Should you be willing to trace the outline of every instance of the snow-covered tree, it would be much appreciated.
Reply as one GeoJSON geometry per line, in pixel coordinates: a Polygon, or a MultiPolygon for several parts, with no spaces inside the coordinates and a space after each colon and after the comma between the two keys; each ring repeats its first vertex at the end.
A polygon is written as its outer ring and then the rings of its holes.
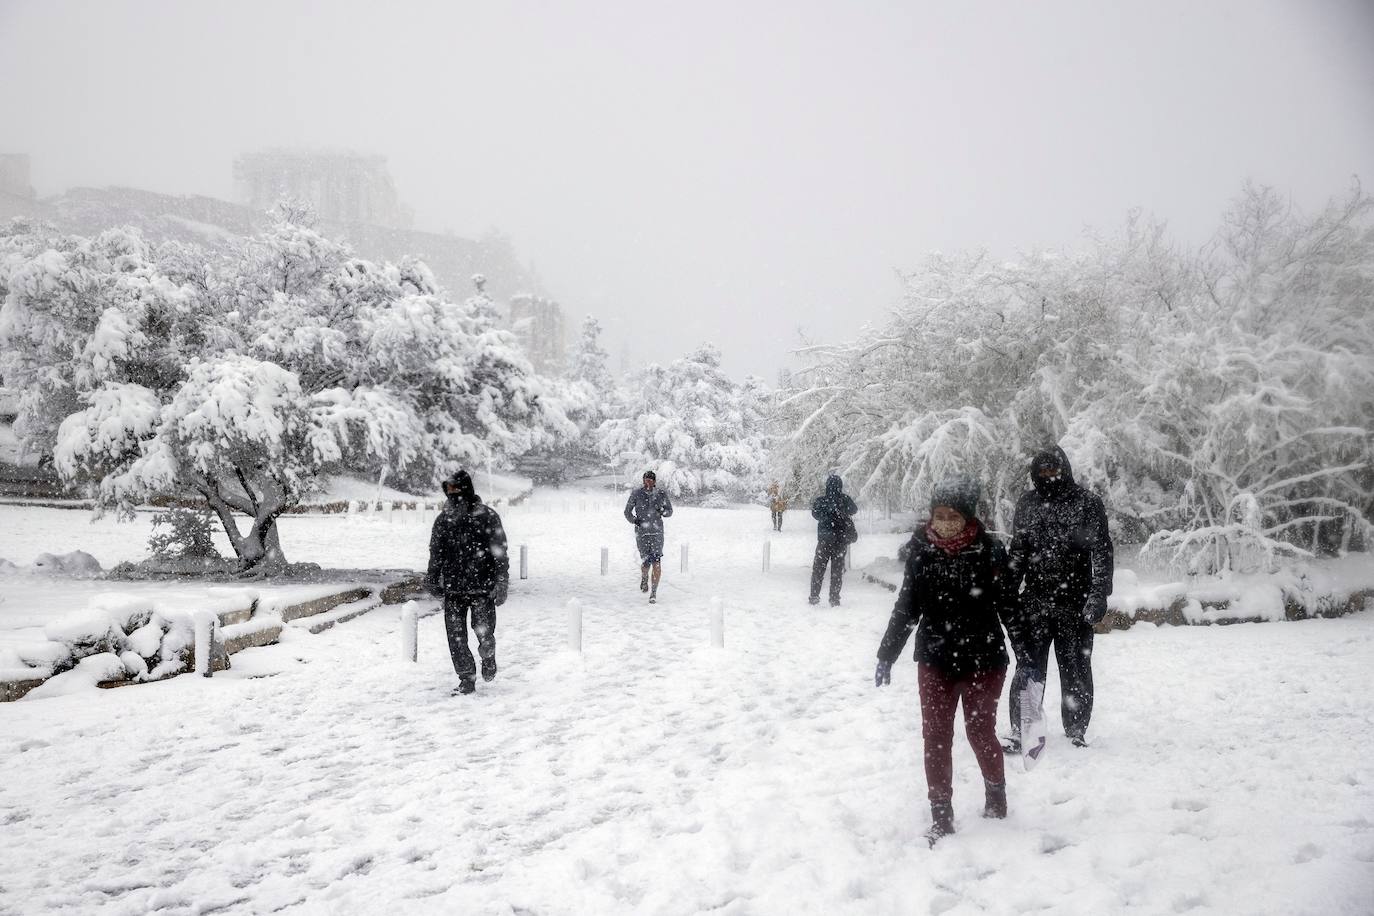
{"type": "Polygon", "coordinates": [[[1282,554],[1300,555],[1370,539],[1374,497],[1374,326],[1369,317],[1374,298],[1374,204],[1358,188],[1313,217],[1302,216],[1267,189],[1246,188],[1213,242],[1193,254],[1171,245],[1162,227],[1133,214],[1118,235],[1094,238],[1073,253],[1036,252],[1013,263],[997,263],[983,254],[932,257],[909,278],[907,299],[887,325],[850,344],[811,347],[801,353],[807,364],[780,393],[776,418],[784,434],[775,459],[780,466],[842,470],[864,494],[922,507],[934,482],[951,469],[977,474],[985,484],[989,522],[1006,531],[1032,454],[1050,441],[1065,446],[1080,482],[1102,493],[1121,534],[1151,541],[1153,551],[1200,573],[1263,566],[1282,554]]]}
{"type": "Polygon", "coordinates": [[[766,463],[762,383],[754,378],[741,385],[730,380],[721,369],[720,351],[707,343],[665,368],[653,364],[631,377],[626,407],[628,415],[603,422],[599,434],[600,448],[613,464],[635,479],[644,469],[655,469],[660,484],[674,495],[699,495],[717,492],[732,496],[752,495],[762,489],[766,463]]]}
{"type": "Polygon", "coordinates": [[[34,445],[51,447],[59,472],[110,506],[125,509],[153,495],[193,491],[220,517],[243,566],[284,563],[275,520],[337,471],[388,471],[404,482],[432,487],[456,465],[515,456],[574,429],[507,332],[471,301],[460,306],[443,299],[429,270],[415,261],[381,265],[359,259],[300,221],[283,220],[224,259],[176,245],[153,251],[133,231],[115,230],[92,239],[64,238],[55,245],[6,257],[0,343],[5,349],[5,384],[23,391],[24,436],[34,445]],[[248,517],[246,532],[235,519],[248,517]]]}

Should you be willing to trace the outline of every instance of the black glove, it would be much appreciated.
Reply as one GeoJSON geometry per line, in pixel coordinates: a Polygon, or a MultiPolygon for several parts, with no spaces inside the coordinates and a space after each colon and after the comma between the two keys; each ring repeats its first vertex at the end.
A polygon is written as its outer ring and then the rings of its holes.
{"type": "Polygon", "coordinates": [[[427,593],[434,597],[443,597],[443,588],[437,579],[431,576],[426,575],[423,580],[422,586],[427,593]]]}
{"type": "Polygon", "coordinates": [[[874,680],[876,688],[886,685],[890,685],[890,675],[892,666],[892,662],[888,661],[879,660],[876,667],[874,680]]]}
{"type": "Polygon", "coordinates": [[[1087,600],[1082,610],[1082,618],[1087,623],[1095,625],[1103,620],[1107,611],[1107,604],[1105,596],[1091,595],[1087,600]]]}
{"type": "Polygon", "coordinates": [[[495,606],[499,607],[506,602],[508,595],[508,582],[499,582],[492,594],[492,598],[495,606]]]}

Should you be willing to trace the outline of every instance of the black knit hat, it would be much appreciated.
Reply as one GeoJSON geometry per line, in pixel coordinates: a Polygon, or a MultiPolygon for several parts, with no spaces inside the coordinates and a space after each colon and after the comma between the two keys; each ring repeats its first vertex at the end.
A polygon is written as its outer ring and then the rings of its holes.
{"type": "Polygon", "coordinates": [[[966,475],[952,475],[944,478],[933,489],[931,499],[931,510],[938,506],[944,506],[954,509],[967,519],[973,519],[976,515],[981,493],[981,484],[975,479],[966,475]]]}
{"type": "Polygon", "coordinates": [[[654,471],[648,470],[642,475],[642,479],[654,480],[656,483],[656,475],[654,471]]]}
{"type": "Polygon", "coordinates": [[[444,481],[443,488],[447,496],[452,489],[452,495],[466,502],[471,503],[476,499],[475,489],[471,478],[466,470],[458,469],[448,479],[444,481]]]}

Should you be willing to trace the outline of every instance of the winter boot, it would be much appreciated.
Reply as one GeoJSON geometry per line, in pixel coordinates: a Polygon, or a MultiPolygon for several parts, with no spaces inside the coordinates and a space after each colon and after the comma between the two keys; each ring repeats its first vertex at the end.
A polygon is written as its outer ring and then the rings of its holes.
{"type": "Polygon", "coordinates": [[[841,607],[841,602],[839,598],[832,598],[829,602],[830,607],[841,607]]]}
{"type": "Polygon", "coordinates": [[[814,606],[819,604],[819,596],[810,596],[808,600],[809,604],[814,606]]]}
{"type": "Polygon", "coordinates": [[[934,847],[940,839],[955,832],[953,818],[952,802],[948,800],[931,802],[932,823],[925,836],[930,846],[934,847]]]}
{"type": "Polygon", "coordinates": [[[997,783],[985,780],[985,809],[982,817],[989,818],[1004,819],[1007,815],[1007,805],[1006,786],[1005,782],[997,783]]]}
{"type": "Polygon", "coordinates": [[[1002,749],[1006,755],[1019,755],[1022,751],[1021,741],[1019,736],[1010,736],[1002,741],[1002,749]]]}
{"type": "Polygon", "coordinates": [[[656,604],[656,587],[650,592],[649,603],[652,604],[656,604]]]}
{"type": "Polygon", "coordinates": [[[1084,734],[1080,733],[1073,733],[1069,735],[1071,743],[1074,747],[1083,748],[1088,747],[1088,743],[1084,734]]]}
{"type": "Polygon", "coordinates": [[[475,693],[475,682],[470,678],[462,678],[454,692],[455,695],[463,695],[475,693]]]}
{"type": "Polygon", "coordinates": [[[497,664],[494,656],[487,658],[483,658],[481,666],[481,672],[483,680],[487,682],[494,680],[497,674],[497,664]]]}

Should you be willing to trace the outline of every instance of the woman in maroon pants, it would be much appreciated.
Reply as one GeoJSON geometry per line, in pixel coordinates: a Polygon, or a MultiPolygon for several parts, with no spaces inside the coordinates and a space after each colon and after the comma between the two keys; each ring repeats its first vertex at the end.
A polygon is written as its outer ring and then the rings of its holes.
{"type": "Polygon", "coordinates": [[[975,515],[981,490],[976,480],[956,476],[942,481],[932,493],[931,518],[914,532],[906,562],[903,583],[878,652],[875,685],[889,684],[891,667],[915,628],[925,770],[933,823],[926,836],[931,844],[954,831],[952,800],[952,744],[956,706],[962,701],[966,734],[980,766],[986,789],[984,817],[1005,818],[1007,807],[1003,753],[996,734],[997,706],[1009,662],[1004,645],[1003,608],[1007,554],[986,531],[975,515]]]}

